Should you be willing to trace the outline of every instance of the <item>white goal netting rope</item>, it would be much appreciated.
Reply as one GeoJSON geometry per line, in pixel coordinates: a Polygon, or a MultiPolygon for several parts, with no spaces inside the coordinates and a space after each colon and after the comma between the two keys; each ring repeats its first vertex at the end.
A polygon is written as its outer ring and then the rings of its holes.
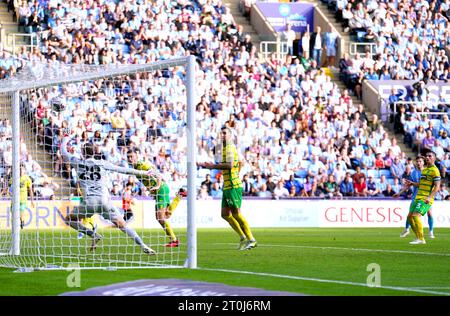
{"type": "Polygon", "coordinates": [[[185,220],[187,211],[186,200],[177,195],[179,187],[187,187],[187,128],[186,75],[187,57],[144,65],[98,66],[64,64],[47,62],[26,62],[16,76],[0,81],[0,174],[2,199],[0,203],[0,266],[23,268],[64,268],[75,264],[83,268],[126,268],[183,266],[187,258],[187,244],[186,221],[171,223],[171,215],[178,212],[185,220]],[[92,252],[92,238],[69,227],[65,221],[66,217],[84,203],[80,185],[80,171],[68,162],[61,147],[63,138],[68,135],[72,136],[65,149],[72,155],[83,159],[83,144],[93,144],[95,158],[121,168],[145,169],[154,168],[154,175],[161,174],[164,186],[147,183],[142,177],[115,171],[108,172],[108,179],[100,179],[111,193],[111,203],[144,244],[156,251],[156,255],[150,257],[136,240],[136,236],[120,230],[97,209],[91,219],[82,221],[84,216],[77,216],[80,223],[103,237],[92,252]],[[32,186],[28,185],[25,177],[20,176],[21,195],[19,209],[21,213],[20,255],[13,255],[12,212],[13,146],[19,146],[19,161],[32,186]],[[18,106],[20,111],[20,138],[13,140],[13,118],[14,94],[20,90],[18,106]],[[176,181],[170,176],[177,173],[176,181]]]}

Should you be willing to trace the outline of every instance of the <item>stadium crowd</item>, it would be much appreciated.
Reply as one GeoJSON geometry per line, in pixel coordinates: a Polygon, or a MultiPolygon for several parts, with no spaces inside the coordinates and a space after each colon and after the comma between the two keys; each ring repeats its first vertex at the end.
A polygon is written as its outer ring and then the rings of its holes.
{"type": "MultiPolygon", "coordinates": [[[[354,56],[345,55],[340,64],[340,76],[351,90],[361,99],[361,84],[363,80],[409,80],[429,82],[441,81],[446,83],[450,78],[450,64],[444,49],[450,45],[450,27],[449,22],[450,10],[450,4],[448,0],[383,1],[367,0],[323,0],[334,13],[336,17],[355,40],[357,42],[367,44],[364,53],[356,52],[354,56]]],[[[426,95],[420,95],[422,101],[428,101],[426,95]]]]}
{"type": "MultiPolygon", "coordinates": [[[[412,160],[401,151],[394,138],[390,138],[377,116],[367,117],[362,104],[353,104],[349,90],[341,91],[315,60],[289,56],[281,60],[274,54],[264,61],[260,60],[249,36],[243,32],[221,0],[157,0],[98,0],[86,1],[36,0],[32,2],[19,1],[19,24],[29,32],[39,32],[43,37],[42,45],[31,52],[24,49],[17,58],[9,57],[0,65],[4,78],[13,75],[22,60],[58,63],[99,65],[147,63],[190,55],[197,56],[198,67],[196,89],[197,143],[198,161],[214,161],[220,128],[225,125],[233,129],[242,159],[241,177],[244,181],[244,194],[249,196],[275,198],[300,197],[338,198],[349,197],[390,197],[401,189],[401,179],[413,168],[412,160]]],[[[98,157],[128,167],[127,152],[132,149],[138,152],[139,158],[154,163],[171,187],[173,194],[186,183],[186,107],[183,69],[176,67],[169,70],[138,74],[112,79],[108,78],[65,87],[40,89],[29,95],[25,103],[41,146],[51,153],[54,159],[53,172],[71,180],[72,187],[76,185],[77,175],[62,159],[59,146],[64,135],[76,133],[76,137],[70,144],[70,152],[81,154],[82,143],[91,142],[97,145],[98,157]]],[[[388,72],[405,68],[410,59],[402,60],[410,53],[414,61],[422,46],[431,43],[435,45],[448,28],[448,20],[443,27],[437,25],[423,43],[413,36],[415,51],[405,44],[397,47],[394,55],[382,48],[378,61],[369,56],[366,63],[355,68],[355,60],[350,61],[358,76],[365,72],[370,59],[372,69],[379,71],[386,69],[385,57],[393,60],[388,72]]],[[[200,198],[220,197],[223,182],[220,172],[199,170],[198,186],[200,198]]],[[[149,195],[145,187],[133,177],[112,174],[112,194],[118,196],[127,183],[132,183],[135,195],[149,195]]],[[[355,1],[355,10],[375,10],[379,26],[392,22],[379,12],[384,6],[362,5],[355,1]]],[[[445,147],[440,165],[443,173],[450,167],[449,148],[445,147]]],[[[439,133],[448,127],[444,121],[439,121],[434,132],[439,133]]],[[[7,148],[0,148],[5,166],[9,157],[7,148]]],[[[442,53],[431,49],[434,64],[442,53]]],[[[387,35],[390,25],[375,30],[387,35]]],[[[406,29],[397,36],[408,36],[406,29]]],[[[442,63],[448,72],[448,60],[442,63]]],[[[340,71],[346,77],[346,68],[340,71]]],[[[414,8],[421,12],[418,3],[414,8]]],[[[398,72],[392,78],[399,79],[398,72]]]]}
{"type": "MultiPolygon", "coordinates": [[[[44,173],[40,165],[32,156],[28,151],[25,142],[21,138],[20,157],[20,162],[24,165],[28,175],[31,179],[33,183],[35,196],[42,197],[42,198],[51,199],[55,198],[55,193],[60,187],[57,183],[51,180],[46,173],[44,173]]],[[[13,156],[12,141],[12,127],[10,122],[7,118],[0,120],[0,162],[1,160],[0,169],[0,196],[6,196],[10,194],[9,190],[11,177],[13,156]]]]}

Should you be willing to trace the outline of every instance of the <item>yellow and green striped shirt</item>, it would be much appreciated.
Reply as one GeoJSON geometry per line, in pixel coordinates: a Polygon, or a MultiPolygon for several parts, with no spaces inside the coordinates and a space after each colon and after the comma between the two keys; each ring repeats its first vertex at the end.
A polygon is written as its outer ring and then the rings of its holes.
{"type": "MultiPolygon", "coordinates": [[[[415,200],[416,201],[422,200],[422,201],[426,200],[426,199],[432,191],[434,187],[434,182],[439,181],[441,180],[440,175],[439,169],[434,165],[433,166],[424,168],[422,171],[417,194],[415,200]]],[[[434,198],[430,200],[430,205],[433,203],[434,199],[434,198]]]]}
{"type": "MultiPolygon", "coordinates": [[[[28,189],[31,188],[32,184],[32,179],[27,175],[23,175],[22,177],[21,175],[19,182],[20,182],[19,187],[20,185],[19,196],[19,202],[22,203],[26,203],[28,199],[28,189]]],[[[12,178],[11,178],[9,182],[10,186],[12,186],[12,178]]],[[[11,188],[11,195],[12,193],[12,187],[11,188]]]]}
{"type": "MultiPolygon", "coordinates": [[[[156,168],[149,162],[147,161],[137,161],[133,166],[135,169],[140,170],[148,171],[156,168]]],[[[142,183],[142,184],[148,188],[154,188],[157,184],[157,183],[156,179],[152,178],[148,178],[144,177],[144,178],[139,179],[142,183]]]]}
{"type": "Polygon", "coordinates": [[[222,153],[222,163],[225,163],[231,160],[233,161],[231,170],[223,170],[224,185],[223,189],[226,190],[234,189],[238,188],[242,188],[242,183],[239,177],[239,162],[238,153],[236,148],[234,144],[227,144],[224,149],[222,153]]]}

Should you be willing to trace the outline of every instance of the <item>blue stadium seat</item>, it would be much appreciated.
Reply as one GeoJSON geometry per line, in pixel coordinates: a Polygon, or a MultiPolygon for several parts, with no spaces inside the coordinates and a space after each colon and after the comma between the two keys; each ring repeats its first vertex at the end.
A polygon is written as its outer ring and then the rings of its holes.
{"type": "Polygon", "coordinates": [[[441,119],[432,119],[429,121],[433,122],[434,127],[439,127],[441,124],[441,119]]]}
{"type": "Polygon", "coordinates": [[[376,179],[377,178],[379,178],[379,171],[375,169],[371,169],[367,170],[367,176],[369,177],[371,176],[376,179]]]}
{"type": "Polygon", "coordinates": [[[92,125],[92,129],[93,131],[100,130],[102,133],[103,131],[103,125],[99,123],[93,123],[92,125]]]}
{"type": "Polygon", "coordinates": [[[210,170],[208,169],[199,169],[197,172],[197,178],[205,179],[207,174],[210,174],[210,170]]]}
{"type": "Polygon", "coordinates": [[[386,169],[382,169],[380,170],[379,171],[379,175],[381,178],[381,175],[385,175],[387,179],[392,178],[392,176],[390,170],[386,169]]]}
{"type": "Polygon", "coordinates": [[[366,177],[367,179],[368,176],[368,171],[366,169],[362,169],[361,167],[361,171],[366,177]]]}
{"type": "MultiPolygon", "coordinates": [[[[102,132],[107,133],[108,133],[113,130],[112,127],[113,126],[109,123],[105,124],[103,124],[102,127],[102,132]]],[[[120,133],[116,133],[114,134],[119,134],[117,135],[116,135],[115,139],[117,139],[117,136],[120,135],[120,133]]]]}
{"type": "Polygon", "coordinates": [[[299,170],[295,172],[294,176],[297,178],[306,178],[307,174],[308,174],[307,170],[299,170]]]}

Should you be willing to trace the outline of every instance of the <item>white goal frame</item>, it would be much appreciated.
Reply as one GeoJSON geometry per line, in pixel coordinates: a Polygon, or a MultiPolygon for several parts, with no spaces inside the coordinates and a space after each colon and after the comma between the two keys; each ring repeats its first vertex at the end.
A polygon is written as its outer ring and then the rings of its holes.
{"type": "MultiPolygon", "coordinates": [[[[11,249],[9,254],[0,254],[10,256],[21,256],[20,240],[21,236],[19,202],[20,180],[20,99],[21,91],[78,82],[101,79],[107,77],[126,75],[132,73],[154,71],[179,66],[184,66],[186,70],[186,77],[185,81],[187,98],[187,186],[188,193],[187,198],[187,258],[183,267],[193,269],[197,268],[197,242],[195,214],[196,194],[195,182],[197,170],[196,166],[195,119],[195,75],[196,62],[195,57],[191,56],[155,62],[150,64],[112,65],[93,66],[87,65],[69,65],[58,63],[54,64],[28,61],[23,68],[13,77],[0,81],[0,94],[10,94],[12,98],[12,115],[11,119],[12,133],[12,202],[11,249]]],[[[62,266],[55,269],[64,269],[62,266]]]]}

